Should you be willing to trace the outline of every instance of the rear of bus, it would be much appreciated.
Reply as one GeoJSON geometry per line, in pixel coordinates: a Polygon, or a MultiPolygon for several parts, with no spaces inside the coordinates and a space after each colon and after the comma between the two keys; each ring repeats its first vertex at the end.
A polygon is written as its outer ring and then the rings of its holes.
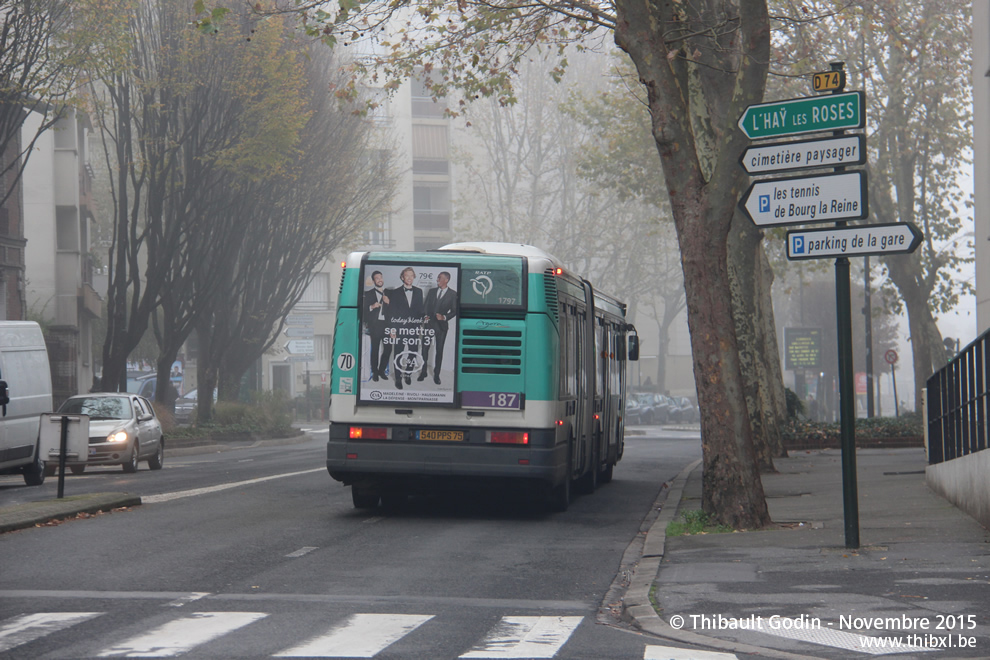
{"type": "Polygon", "coordinates": [[[442,250],[418,253],[352,253],[345,262],[334,337],[327,469],[334,479],[351,486],[355,507],[365,508],[416,493],[498,486],[545,492],[568,480],[567,427],[559,422],[566,412],[557,398],[559,341],[555,317],[556,293],[545,271],[554,269],[549,257],[535,248],[531,254],[499,255],[442,250]]]}

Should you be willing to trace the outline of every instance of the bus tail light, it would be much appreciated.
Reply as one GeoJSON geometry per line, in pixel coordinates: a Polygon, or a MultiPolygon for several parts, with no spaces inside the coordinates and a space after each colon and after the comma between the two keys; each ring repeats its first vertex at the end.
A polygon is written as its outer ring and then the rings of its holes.
{"type": "Polygon", "coordinates": [[[349,432],[349,437],[352,439],[364,439],[383,440],[388,438],[388,428],[384,427],[350,427],[349,432]]]}
{"type": "Polygon", "coordinates": [[[512,444],[527,445],[529,440],[527,432],[493,431],[491,433],[491,442],[497,444],[512,444]]]}

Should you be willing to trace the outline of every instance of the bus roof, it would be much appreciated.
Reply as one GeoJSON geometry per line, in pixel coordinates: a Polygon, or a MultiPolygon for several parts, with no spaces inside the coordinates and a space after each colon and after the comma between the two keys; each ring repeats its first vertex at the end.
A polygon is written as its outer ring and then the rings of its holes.
{"type": "Polygon", "coordinates": [[[480,241],[482,242],[464,242],[448,244],[437,249],[441,251],[452,251],[471,252],[498,255],[517,256],[531,258],[539,258],[548,260],[560,266],[560,260],[539,248],[524,244],[480,241]]]}

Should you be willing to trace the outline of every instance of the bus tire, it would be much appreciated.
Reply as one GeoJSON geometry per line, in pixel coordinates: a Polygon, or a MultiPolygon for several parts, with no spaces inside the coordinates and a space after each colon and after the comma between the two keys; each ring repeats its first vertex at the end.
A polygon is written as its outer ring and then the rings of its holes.
{"type": "Polygon", "coordinates": [[[352,487],[352,500],[354,508],[359,509],[377,508],[380,498],[380,494],[376,491],[354,485],[352,487]]]}
{"type": "Polygon", "coordinates": [[[599,483],[604,484],[611,482],[613,477],[613,473],[614,463],[608,463],[604,469],[599,473],[598,479],[599,483]]]}
{"type": "Polygon", "coordinates": [[[568,473],[563,482],[551,488],[548,497],[548,506],[552,512],[561,513],[567,511],[571,498],[571,483],[570,476],[568,473]]]}
{"type": "Polygon", "coordinates": [[[582,475],[578,482],[578,489],[581,494],[592,494],[597,489],[598,483],[600,457],[599,454],[599,434],[596,432],[593,442],[590,465],[586,473],[582,475]]]}

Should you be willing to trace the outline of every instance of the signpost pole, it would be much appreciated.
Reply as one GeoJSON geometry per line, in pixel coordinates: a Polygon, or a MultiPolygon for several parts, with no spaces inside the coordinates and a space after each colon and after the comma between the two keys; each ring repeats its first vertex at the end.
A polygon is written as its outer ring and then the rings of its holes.
{"type": "Polygon", "coordinates": [[[870,263],[870,258],[868,254],[864,259],[864,302],[865,340],[866,348],[865,352],[866,368],[867,408],[867,417],[871,419],[874,417],[874,402],[872,336],[871,282],[870,263]]]}
{"type": "Polygon", "coordinates": [[[843,483],[843,493],[846,548],[854,549],[859,547],[858,493],[857,485],[855,443],[855,405],[851,322],[850,267],[848,257],[839,257],[835,263],[839,375],[840,440],[843,483]]]}
{"type": "MultiPolygon", "coordinates": [[[[849,259],[842,255],[835,260],[838,355],[840,433],[841,461],[842,465],[845,542],[847,548],[854,549],[859,547],[858,490],[857,486],[855,434],[855,391],[853,367],[853,352],[851,322],[851,292],[849,259]]],[[[844,67],[843,63],[836,62],[831,64],[832,72],[841,73],[844,67]]],[[[846,228],[847,222],[841,221],[835,223],[836,229],[846,228]]],[[[836,171],[843,171],[844,167],[837,167],[836,171]]]]}

